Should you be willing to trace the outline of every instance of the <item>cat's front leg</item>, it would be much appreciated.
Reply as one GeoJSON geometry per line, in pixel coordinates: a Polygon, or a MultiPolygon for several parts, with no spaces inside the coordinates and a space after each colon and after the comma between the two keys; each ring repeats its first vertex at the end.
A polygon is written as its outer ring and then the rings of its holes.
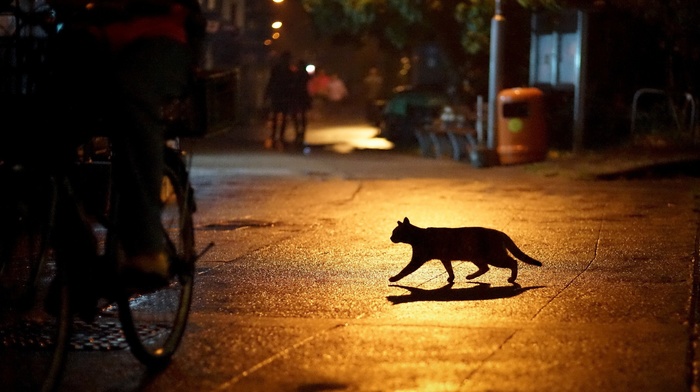
{"type": "Polygon", "coordinates": [[[455,277],[451,263],[451,260],[447,259],[448,260],[440,260],[448,274],[448,278],[447,281],[451,283],[453,282],[455,277]]]}
{"type": "Polygon", "coordinates": [[[408,265],[397,274],[389,279],[390,282],[395,282],[412,273],[424,264],[427,260],[417,258],[413,257],[410,261],[408,265]]]}

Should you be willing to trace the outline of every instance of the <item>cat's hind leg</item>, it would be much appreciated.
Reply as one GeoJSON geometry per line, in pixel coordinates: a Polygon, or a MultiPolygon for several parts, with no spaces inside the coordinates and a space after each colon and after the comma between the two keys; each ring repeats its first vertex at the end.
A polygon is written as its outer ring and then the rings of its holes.
{"type": "Polygon", "coordinates": [[[454,281],[455,276],[452,269],[451,260],[447,259],[445,260],[440,260],[448,274],[448,278],[447,281],[451,283],[454,281]]]}
{"type": "Polygon", "coordinates": [[[483,263],[484,264],[476,264],[478,268],[476,272],[466,276],[466,279],[469,280],[473,279],[482,275],[489,271],[489,267],[487,264],[483,263]]]}
{"type": "Polygon", "coordinates": [[[518,272],[518,265],[516,260],[506,255],[507,261],[504,258],[504,267],[507,268],[511,269],[511,275],[508,279],[508,282],[514,284],[517,278],[518,272]]]}
{"type": "Polygon", "coordinates": [[[488,262],[491,266],[502,268],[507,268],[511,270],[511,275],[508,279],[508,283],[514,283],[517,278],[518,272],[518,264],[517,260],[511,257],[505,252],[490,255],[488,262]]]}

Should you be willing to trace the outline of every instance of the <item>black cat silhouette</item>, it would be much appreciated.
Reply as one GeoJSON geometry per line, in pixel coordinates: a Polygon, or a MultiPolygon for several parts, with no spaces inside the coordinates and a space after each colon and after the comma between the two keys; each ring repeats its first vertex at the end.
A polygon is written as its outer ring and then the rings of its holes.
{"type": "Polygon", "coordinates": [[[395,243],[406,243],[411,245],[413,252],[410,262],[397,274],[389,279],[390,282],[395,282],[414,272],[429,260],[436,259],[441,261],[448,274],[448,282],[454,282],[454,275],[451,262],[459,260],[472,262],[479,268],[476,272],[467,276],[466,279],[473,279],[486,273],[489,269],[489,265],[502,268],[508,268],[512,271],[508,282],[515,283],[518,271],[517,261],[510,256],[508,251],[518,259],[526,263],[538,266],[543,266],[541,262],[532,258],[519,249],[508,235],[498,230],[479,227],[439,228],[422,228],[412,225],[407,217],[403,222],[397,221],[398,225],[392,232],[391,241],[395,243]]]}

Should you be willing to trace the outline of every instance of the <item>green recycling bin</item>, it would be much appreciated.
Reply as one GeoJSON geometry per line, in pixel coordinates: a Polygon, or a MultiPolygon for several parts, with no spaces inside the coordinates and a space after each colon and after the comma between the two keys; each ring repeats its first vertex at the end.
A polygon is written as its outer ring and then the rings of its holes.
{"type": "Polygon", "coordinates": [[[543,106],[543,92],[536,88],[516,88],[502,90],[497,96],[497,153],[501,164],[508,165],[541,161],[545,159],[548,148],[547,129],[543,106]]]}

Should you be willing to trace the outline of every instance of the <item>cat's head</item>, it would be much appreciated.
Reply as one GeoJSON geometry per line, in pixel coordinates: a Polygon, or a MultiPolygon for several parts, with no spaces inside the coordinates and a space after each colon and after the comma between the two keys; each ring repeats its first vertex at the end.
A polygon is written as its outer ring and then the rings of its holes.
{"type": "Polygon", "coordinates": [[[397,227],[394,229],[390,238],[393,243],[398,243],[402,242],[405,243],[411,240],[411,229],[413,226],[406,216],[402,222],[397,220],[397,227]]]}

